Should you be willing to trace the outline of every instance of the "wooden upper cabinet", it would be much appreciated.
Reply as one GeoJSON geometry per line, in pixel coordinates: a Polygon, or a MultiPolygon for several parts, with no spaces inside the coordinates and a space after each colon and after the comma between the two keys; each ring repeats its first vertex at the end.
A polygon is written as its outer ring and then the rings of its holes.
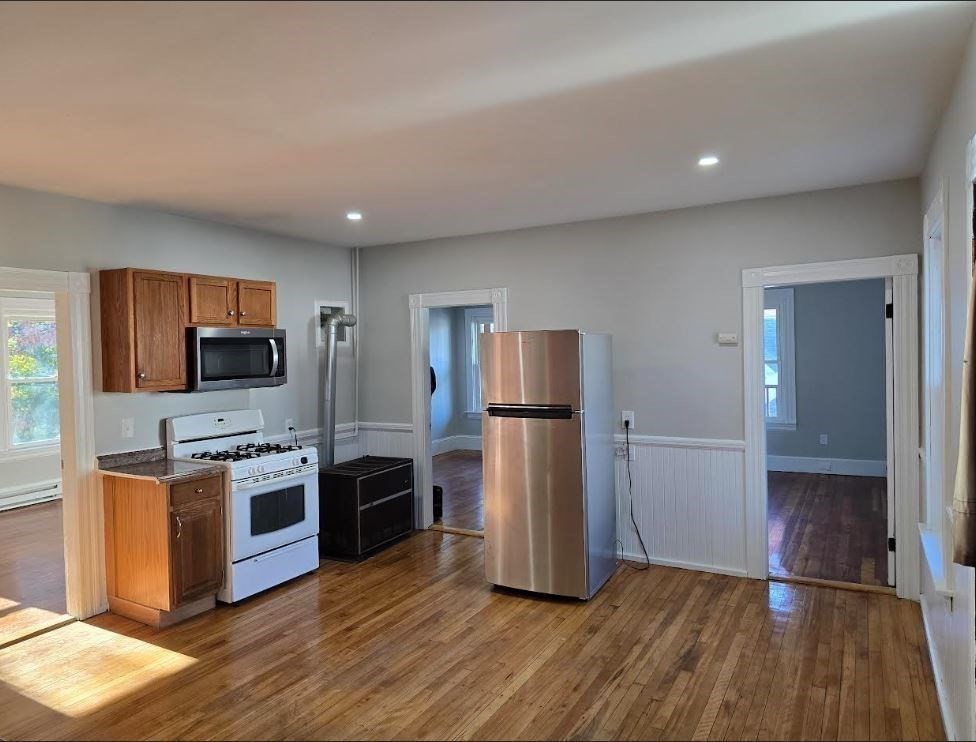
{"type": "Polygon", "coordinates": [[[184,275],[176,274],[133,271],[133,300],[135,311],[135,358],[136,386],[141,389],[154,390],[184,389],[187,383],[186,368],[186,283],[184,275]]]}
{"type": "Polygon", "coordinates": [[[237,295],[238,281],[233,279],[192,275],[188,277],[190,312],[190,324],[208,326],[233,326],[237,324],[237,295]]]}
{"type": "Polygon", "coordinates": [[[175,391],[187,389],[187,329],[192,326],[219,327],[251,326],[256,327],[274,327],[276,323],[276,284],[272,282],[134,269],[127,268],[100,271],[101,321],[102,390],[106,392],[175,391]]]}
{"type": "Polygon", "coordinates": [[[239,325],[275,327],[276,323],[276,286],[275,282],[255,281],[243,281],[238,281],[238,321],[239,325]]]}
{"type": "Polygon", "coordinates": [[[187,386],[186,366],[187,362],[186,349],[187,301],[186,278],[183,274],[125,269],[100,272],[101,314],[101,336],[103,391],[116,392],[183,390],[187,386]]]}

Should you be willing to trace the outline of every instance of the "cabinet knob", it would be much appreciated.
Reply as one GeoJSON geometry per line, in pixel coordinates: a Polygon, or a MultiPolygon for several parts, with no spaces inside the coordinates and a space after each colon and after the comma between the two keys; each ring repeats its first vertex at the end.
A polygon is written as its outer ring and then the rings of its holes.
{"type": "Polygon", "coordinates": [[[246,316],[247,314],[247,312],[245,311],[241,311],[240,314],[242,316],[246,316]]]}
{"type": "Polygon", "coordinates": [[[233,310],[229,310],[227,315],[232,317],[235,316],[236,312],[233,310]]]}
{"type": "Polygon", "coordinates": [[[194,490],[196,494],[201,494],[204,492],[203,488],[197,488],[194,490]]]}
{"type": "Polygon", "coordinates": [[[139,380],[145,380],[146,378],[146,374],[144,371],[140,371],[137,375],[139,380]]]}

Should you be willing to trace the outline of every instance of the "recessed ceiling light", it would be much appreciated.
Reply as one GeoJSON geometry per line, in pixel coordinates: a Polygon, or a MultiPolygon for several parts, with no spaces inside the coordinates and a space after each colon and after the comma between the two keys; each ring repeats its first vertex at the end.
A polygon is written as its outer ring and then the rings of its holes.
{"type": "Polygon", "coordinates": [[[351,221],[362,221],[363,217],[362,213],[358,211],[350,211],[346,213],[346,218],[351,221]]]}
{"type": "Polygon", "coordinates": [[[704,167],[710,167],[715,165],[719,163],[719,158],[714,155],[705,155],[700,158],[698,162],[699,166],[704,167]]]}

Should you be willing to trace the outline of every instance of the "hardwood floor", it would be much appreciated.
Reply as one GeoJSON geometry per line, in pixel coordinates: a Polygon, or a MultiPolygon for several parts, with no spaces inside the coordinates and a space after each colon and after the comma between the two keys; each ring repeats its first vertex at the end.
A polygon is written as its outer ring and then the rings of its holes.
{"type": "Polygon", "coordinates": [[[622,567],[591,602],[535,597],[489,588],[483,577],[483,540],[425,530],[362,564],[324,562],[319,571],[235,607],[225,607],[159,632],[110,614],[65,627],[0,651],[0,738],[191,739],[393,739],[942,739],[943,732],[917,604],[888,596],[758,581],[654,566],[642,573],[622,567]]]}
{"type": "Polygon", "coordinates": [[[0,646],[62,621],[66,619],[63,531],[61,501],[55,501],[0,512],[0,646]]]}
{"type": "Polygon", "coordinates": [[[480,451],[459,451],[436,455],[433,459],[433,482],[444,488],[444,503],[442,525],[479,531],[484,529],[482,456],[480,451]]]}
{"type": "Polygon", "coordinates": [[[886,480],[882,478],[776,472],[768,472],[769,540],[770,574],[825,579],[867,585],[887,586],[887,513],[886,480]]]}

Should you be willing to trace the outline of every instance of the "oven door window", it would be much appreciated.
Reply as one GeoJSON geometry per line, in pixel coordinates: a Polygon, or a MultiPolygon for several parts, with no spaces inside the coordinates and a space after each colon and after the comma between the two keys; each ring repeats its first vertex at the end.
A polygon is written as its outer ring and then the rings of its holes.
{"type": "Polygon", "coordinates": [[[201,381],[217,381],[235,379],[268,377],[272,375],[273,360],[274,354],[270,344],[277,341],[266,338],[258,339],[224,338],[207,338],[200,341],[201,364],[200,369],[201,381]]]}
{"type": "Polygon", "coordinates": [[[305,521],[305,489],[303,485],[299,485],[254,496],[250,498],[250,536],[257,536],[281,530],[305,521]]]}

